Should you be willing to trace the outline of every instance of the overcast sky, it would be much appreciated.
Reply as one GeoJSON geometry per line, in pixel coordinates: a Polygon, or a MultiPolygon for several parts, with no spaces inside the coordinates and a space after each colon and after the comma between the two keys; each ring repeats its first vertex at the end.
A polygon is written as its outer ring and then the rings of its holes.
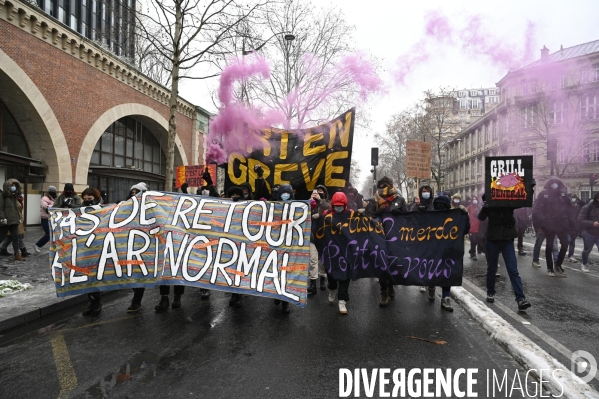
{"type": "MultiPolygon", "coordinates": [[[[540,57],[540,47],[547,46],[552,54],[562,46],[567,47],[599,39],[599,1],[593,0],[547,1],[425,1],[419,2],[392,0],[372,0],[367,2],[354,0],[329,0],[325,2],[341,9],[347,22],[356,26],[352,38],[355,49],[368,51],[380,61],[381,79],[385,82],[386,90],[369,103],[356,105],[358,119],[361,107],[367,106],[372,122],[368,130],[357,128],[355,132],[353,156],[360,160],[363,180],[370,174],[370,147],[374,146],[372,136],[374,132],[382,132],[391,116],[417,101],[424,90],[446,86],[459,89],[468,88],[492,87],[509,71],[505,64],[495,60],[484,50],[474,48],[463,37],[468,34],[469,21],[478,18],[481,28],[479,35],[480,42],[489,43],[485,48],[494,53],[504,51],[513,52],[515,60],[520,60],[524,54],[527,41],[532,47],[534,61],[540,57]],[[438,35],[443,37],[425,36],[426,19],[431,15],[448,18],[451,35],[438,35]],[[394,78],[399,57],[416,54],[418,51],[424,61],[413,63],[411,71],[406,76],[403,84],[398,84],[394,78]]],[[[218,83],[217,79],[210,81],[184,81],[181,86],[182,97],[211,111],[217,112],[208,94],[218,83]]],[[[324,4],[324,0],[313,0],[314,5],[324,4]]],[[[361,182],[352,182],[361,188],[361,182]]]]}

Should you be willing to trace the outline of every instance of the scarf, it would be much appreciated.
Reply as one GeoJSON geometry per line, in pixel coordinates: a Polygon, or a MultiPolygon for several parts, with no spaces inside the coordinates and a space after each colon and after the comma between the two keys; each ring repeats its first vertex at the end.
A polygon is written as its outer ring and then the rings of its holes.
{"type": "Polygon", "coordinates": [[[392,202],[397,198],[398,194],[396,189],[392,187],[387,187],[382,189],[378,189],[375,193],[374,197],[376,201],[377,206],[377,210],[382,209],[380,208],[385,208],[392,202]]]}

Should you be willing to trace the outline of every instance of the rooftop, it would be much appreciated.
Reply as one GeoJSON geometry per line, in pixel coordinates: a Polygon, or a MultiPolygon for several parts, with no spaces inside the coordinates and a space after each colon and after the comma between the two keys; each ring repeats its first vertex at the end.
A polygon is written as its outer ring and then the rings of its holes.
{"type": "Polygon", "coordinates": [[[542,63],[549,62],[558,62],[594,53],[599,52],[599,40],[594,41],[566,48],[563,48],[551,54],[550,53],[544,61],[540,59],[520,69],[524,69],[534,67],[542,63]]]}

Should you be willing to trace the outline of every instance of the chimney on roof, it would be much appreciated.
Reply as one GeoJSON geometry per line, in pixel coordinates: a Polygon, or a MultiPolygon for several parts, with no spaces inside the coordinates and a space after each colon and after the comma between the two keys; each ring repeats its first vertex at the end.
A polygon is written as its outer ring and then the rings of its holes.
{"type": "Polygon", "coordinates": [[[549,54],[549,49],[546,48],[545,45],[544,46],[541,50],[541,61],[544,61],[548,58],[549,54]]]}

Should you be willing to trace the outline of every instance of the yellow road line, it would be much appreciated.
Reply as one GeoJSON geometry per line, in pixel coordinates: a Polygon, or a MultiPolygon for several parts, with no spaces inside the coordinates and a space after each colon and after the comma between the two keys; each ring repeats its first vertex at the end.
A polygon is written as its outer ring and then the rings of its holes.
{"type": "Polygon", "coordinates": [[[51,342],[58,376],[61,389],[59,395],[59,399],[68,397],[69,392],[75,388],[76,388],[78,381],[70,359],[66,342],[63,335],[59,333],[52,338],[51,342]]]}

